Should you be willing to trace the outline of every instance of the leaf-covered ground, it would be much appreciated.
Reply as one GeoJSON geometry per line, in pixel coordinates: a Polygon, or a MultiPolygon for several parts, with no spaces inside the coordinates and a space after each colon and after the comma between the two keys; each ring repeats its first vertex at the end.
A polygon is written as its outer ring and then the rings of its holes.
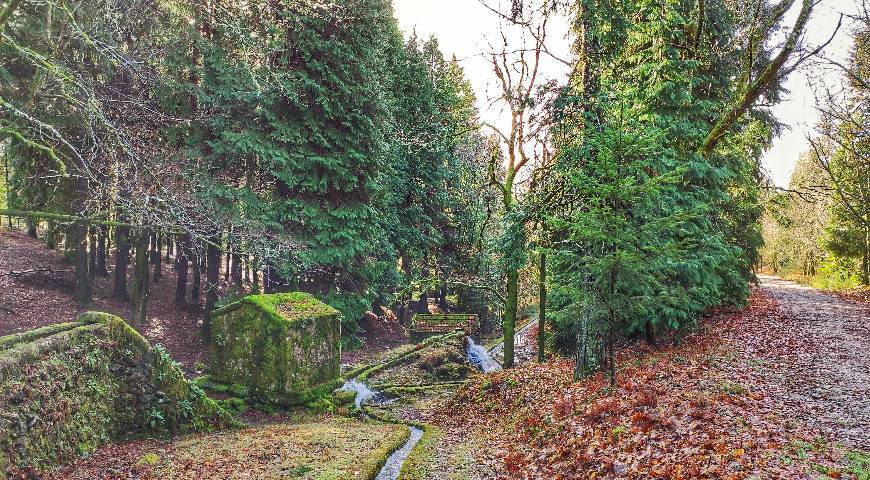
{"type": "Polygon", "coordinates": [[[108,445],[99,449],[92,456],[44,477],[48,480],[137,479],[145,480],[236,479],[316,479],[321,480],[368,479],[377,473],[383,460],[407,439],[409,432],[404,426],[339,417],[325,417],[308,421],[273,424],[242,430],[186,437],[173,442],[142,441],[108,445]]]}
{"type": "MultiPolygon", "coordinates": [[[[72,265],[64,262],[61,251],[48,249],[41,241],[30,238],[22,230],[0,228],[0,335],[16,333],[52,324],[72,321],[85,311],[92,310],[104,311],[130,319],[130,304],[111,298],[113,258],[106,258],[110,273],[108,277],[97,276],[94,280],[94,302],[88,306],[78,305],[72,298],[72,265]],[[19,275],[10,272],[39,271],[52,271],[19,275]]],[[[198,374],[196,365],[207,361],[206,349],[197,332],[202,314],[199,303],[182,306],[174,305],[176,275],[172,267],[174,261],[163,258],[162,278],[152,284],[147,323],[135,327],[153,343],[163,345],[174,359],[181,362],[188,374],[198,374]]],[[[128,288],[132,283],[131,275],[128,279],[128,288]]],[[[132,275],[132,267],[127,274],[132,275]]]]}
{"type": "Polygon", "coordinates": [[[486,435],[488,447],[478,452],[480,462],[493,467],[501,478],[536,478],[544,479],[601,478],[862,478],[870,467],[865,444],[870,426],[867,420],[867,317],[867,310],[812,290],[801,298],[791,286],[769,282],[753,294],[750,307],[737,311],[722,309],[706,317],[700,331],[685,338],[682,344],[655,351],[639,345],[620,353],[619,385],[612,390],[601,376],[573,383],[571,361],[555,361],[540,365],[535,364],[477,379],[460,392],[437,416],[447,429],[463,427],[486,435]],[[826,409],[839,418],[838,422],[817,421],[826,409]],[[807,391],[817,393],[813,399],[796,397],[807,391]]]}

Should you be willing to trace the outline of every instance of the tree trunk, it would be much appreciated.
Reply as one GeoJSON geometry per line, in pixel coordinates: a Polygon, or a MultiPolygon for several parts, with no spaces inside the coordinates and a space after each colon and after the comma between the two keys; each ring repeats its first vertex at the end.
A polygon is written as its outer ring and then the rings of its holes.
{"type": "Polygon", "coordinates": [[[537,357],[539,362],[545,362],[545,336],[547,292],[546,285],[546,253],[542,250],[540,254],[539,275],[539,310],[538,314],[537,357]]]}
{"type": "Polygon", "coordinates": [[[76,222],[71,225],[67,231],[67,240],[74,252],[75,290],[74,299],[81,304],[90,304],[92,300],[92,285],[88,270],[87,233],[87,224],[76,222]]]}
{"type": "MultiPolygon", "coordinates": [[[[79,237],[78,227],[76,223],[67,225],[64,231],[64,245],[63,249],[64,259],[67,263],[73,264],[76,262],[78,253],[78,244],[81,240],[79,237]]],[[[85,243],[87,240],[87,231],[83,235],[85,243]]],[[[85,264],[87,264],[87,253],[85,250],[85,264]]]]}
{"type": "MultiPolygon", "coordinates": [[[[12,209],[11,200],[10,175],[8,156],[5,151],[3,156],[4,162],[4,177],[5,181],[6,203],[6,209],[12,209]]],[[[9,229],[12,229],[12,218],[11,214],[7,216],[7,225],[9,229]]]]}
{"type": "Polygon", "coordinates": [[[201,288],[201,258],[196,252],[192,251],[191,254],[192,274],[191,299],[199,304],[201,288]]]}
{"type": "Polygon", "coordinates": [[[654,347],[657,347],[657,343],[655,335],[655,330],[654,326],[650,320],[647,320],[644,325],[645,337],[648,344],[654,347]]]}
{"type": "Polygon", "coordinates": [[[191,240],[189,235],[182,235],[178,240],[176,249],[177,253],[175,259],[175,270],[177,273],[177,277],[175,297],[175,304],[182,305],[186,303],[186,294],[188,279],[189,258],[191,247],[191,240]]]}
{"type": "Polygon", "coordinates": [[[104,225],[100,225],[97,232],[98,236],[97,243],[96,272],[97,275],[104,276],[108,275],[106,264],[106,254],[107,246],[106,242],[108,234],[108,226],[104,225]]]}
{"type": "Polygon", "coordinates": [[[162,241],[162,235],[155,233],[152,237],[151,261],[154,266],[154,270],[153,279],[155,284],[159,283],[159,280],[162,276],[162,249],[161,245],[162,241]]]}
{"type": "Polygon", "coordinates": [[[127,270],[129,262],[130,248],[129,242],[130,240],[130,231],[129,227],[121,226],[115,226],[115,238],[114,242],[116,247],[114,275],[113,292],[113,297],[120,300],[127,301],[129,298],[129,293],[127,287],[127,270]]]}
{"type": "Polygon", "coordinates": [[[234,288],[236,292],[242,292],[242,275],[241,256],[235,251],[233,251],[232,258],[231,277],[233,281],[234,288]]]}
{"type": "Polygon", "coordinates": [[[259,269],[259,260],[257,256],[252,257],[252,262],[250,266],[251,272],[252,289],[252,293],[257,294],[260,292],[260,277],[258,269],[259,269]]]}
{"type": "Polygon", "coordinates": [[[221,239],[216,237],[207,245],[206,280],[206,297],[202,330],[202,334],[205,340],[210,340],[211,332],[211,315],[218,300],[221,260],[221,253],[219,249],[216,245],[221,239]]]}
{"type": "Polygon", "coordinates": [[[616,371],[615,356],[614,333],[612,327],[608,333],[606,348],[606,352],[608,371],[610,382],[611,387],[616,387],[616,371]]]}
{"type": "Polygon", "coordinates": [[[167,234],[165,238],[166,238],[166,255],[165,260],[167,263],[171,260],[171,256],[173,253],[175,242],[172,241],[172,237],[167,234]]]}
{"type": "Polygon", "coordinates": [[[515,327],[517,315],[518,285],[518,280],[519,276],[518,271],[515,270],[508,273],[507,278],[507,295],[503,317],[504,353],[503,367],[507,369],[514,367],[514,357],[515,327]]]}
{"type": "Polygon", "coordinates": [[[27,218],[25,221],[27,228],[27,232],[28,236],[34,239],[38,238],[37,228],[38,220],[33,218],[27,218]]]}
{"type": "Polygon", "coordinates": [[[51,219],[47,220],[46,232],[44,237],[45,243],[48,248],[53,250],[57,248],[58,241],[57,226],[55,220],[51,219]]]}
{"type": "Polygon", "coordinates": [[[424,253],[421,274],[424,284],[424,288],[421,289],[419,301],[416,311],[423,314],[429,314],[428,303],[429,296],[428,283],[430,274],[429,263],[429,258],[427,253],[424,253]]]}
{"type": "Polygon", "coordinates": [[[97,268],[97,250],[96,246],[97,240],[97,230],[95,226],[92,225],[88,227],[88,250],[89,278],[92,279],[96,276],[97,268]]]}
{"type": "Polygon", "coordinates": [[[870,285],[870,226],[865,226],[864,237],[864,243],[862,264],[862,268],[861,281],[862,285],[866,286],[870,285]]]}
{"type": "Polygon", "coordinates": [[[141,326],[145,325],[147,318],[147,311],[150,283],[150,272],[149,231],[140,231],[137,237],[135,247],[135,257],[133,287],[132,302],[132,324],[141,326]]]}
{"type": "Polygon", "coordinates": [[[224,281],[228,283],[230,278],[231,264],[231,259],[233,259],[232,251],[229,242],[227,242],[227,246],[226,251],[227,252],[226,259],[226,264],[224,274],[224,281]]]}
{"type": "Polygon", "coordinates": [[[439,282],[438,295],[438,304],[440,308],[446,311],[449,307],[446,297],[447,297],[448,288],[446,284],[442,281],[443,282],[439,282]]]}

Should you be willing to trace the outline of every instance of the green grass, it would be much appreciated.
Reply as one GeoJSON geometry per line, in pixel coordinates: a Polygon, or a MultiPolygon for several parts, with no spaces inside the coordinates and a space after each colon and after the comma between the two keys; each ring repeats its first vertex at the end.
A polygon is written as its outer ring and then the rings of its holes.
{"type": "Polygon", "coordinates": [[[196,476],[196,472],[208,471],[212,478],[233,479],[247,479],[254,478],[266,480],[294,478],[312,480],[366,479],[374,477],[390,454],[407,440],[409,433],[408,427],[371,421],[363,421],[342,417],[325,417],[295,424],[274,424],[251,429],[188,437],[175,443],[170,454],[162,457],[154,468],[157,478],[187,480],[196,476]]]}
{"type": "Polygon", "coordinates": [[[435,448],[437,444],[443,437],[443,432],[435,427],[427,427],[424,431],[424,435],[414,448],[402,467],[400,474],[401,480],[422,480],[430,477],[430,473],[434,459],[435,448]]]}
{"type": "Polygon", "coordinates": [[[478,466],[474,453],[482,448],[481,441],[473,434],[460,439],[448,437],[443,431],[433,427],[427,427],[422,438],[412,451],[402,468],[399,479],[404,480],[419,480],[428,479],[451,480],[465,480],[478,477],[477,472],[478,466]]]}
{"type": "Polygon", "coordinates": [[[846,471],[854,476],[858,480],[870,480],[870,453],[851,452],[846,455],[848,466],[846,471]]]}

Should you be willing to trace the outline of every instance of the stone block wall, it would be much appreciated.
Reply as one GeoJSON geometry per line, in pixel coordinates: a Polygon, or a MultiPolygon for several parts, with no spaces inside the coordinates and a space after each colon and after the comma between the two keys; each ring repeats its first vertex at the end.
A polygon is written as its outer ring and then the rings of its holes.
{"type": "Polygon", "coordinates": [[[42,470],[65,463],[90,452],[103,443],[144,434],[155,435],[217,429],[227,425],[232,420],[218,405],[187,380],[178,365],[160,348],[152,348],[145,339],[118,317],[100,313],[85,313],[77,322],[53,325],[32,331],[0,338],[0,478],[7,478],[12,468],[42,470]]]}
{"type": "Polygon", "coordinates": [[[409,329],[412,338],[418,340],[432,335],[449,333],[456,330],[464,330],[467,335],[474,335],[480,331],[480,321],[478,315],[468,314],[416,314],[412,317],[412,321],[409,329]]]}

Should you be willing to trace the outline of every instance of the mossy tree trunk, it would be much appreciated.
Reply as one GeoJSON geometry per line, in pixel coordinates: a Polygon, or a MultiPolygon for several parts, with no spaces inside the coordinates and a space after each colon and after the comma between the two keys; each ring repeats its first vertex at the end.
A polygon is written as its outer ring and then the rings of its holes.
{"type": "MultiPolygon", "coordinates": [[[[78,244],[80,240],[79,235],[79,227],[75,221],[71,223],[67,223],[64,229],[64,242],[63,251],[64,259],[67,263],[74,264],[76,263],[78,253],[78,244]]],[[[85,243],[87,240],[87,233],[86,226],[83,235],[85,243]]],[[[87,265],[87,250],[85,249],[84,253],[85,265],[87,265]]]]}
{"type": "Polygon", "coordinates": [[[149,240],[149,233],[146,229],[136,235],[132,303],[132,321],[134,325],[145,325],[147,317],[147,311],[150,283],[149,240]]]}
{"type": "Polygon", "coordinates": [[[186,293],[188,280],[189,258],[191,251],[191,239],[189,235],[183,235],[178,239],[177,252],[175,259],[175,270],[177,274],[175,297],[175,304],[182,305],[186,303],[186,293]]]}
{"type": "Polygon", "coordinates": [[[220,241],[220,237],[216,237],[207,245],[206,266],[206,296],[202,329],[202,334],[205,339],[209,341],[211,334],[211,315],[218,300],[221,260],[221,253],[217,245],[220,241]]]}
{"type": "Polygon", "coordinates": [[[191,269],[192,278],[191,285],[191,300],[198,303],[201,295],[201,256],[196,251],[192,251],[190,260],[192,268],[191,269]]]}
{"type": "Polygon", "coordinates": [[[56,221],[52,219],[47,219],[46,232],[44,237],[45,243],[48,248],[53,250],[57,248],[58,238],[56,221]]]}
{"type": "Polygon", "coordinates": [[[108,275],[106,260],[107,243],[108,229],[108,225],[99,225],[97,233],[96,260],[96,268],[95,275],[106,276],[108,275]]]}
{"type": "Polygon", "coordinates": [[[87,232],[88,228],[86,224],[81,222],[75,222],[68,227],[66,243],[73,252],[75,278],[75,289],[74,296],[75,300],[81,304],[90,304],[92,300],[92,286],[88,268],[87,232]]]}

